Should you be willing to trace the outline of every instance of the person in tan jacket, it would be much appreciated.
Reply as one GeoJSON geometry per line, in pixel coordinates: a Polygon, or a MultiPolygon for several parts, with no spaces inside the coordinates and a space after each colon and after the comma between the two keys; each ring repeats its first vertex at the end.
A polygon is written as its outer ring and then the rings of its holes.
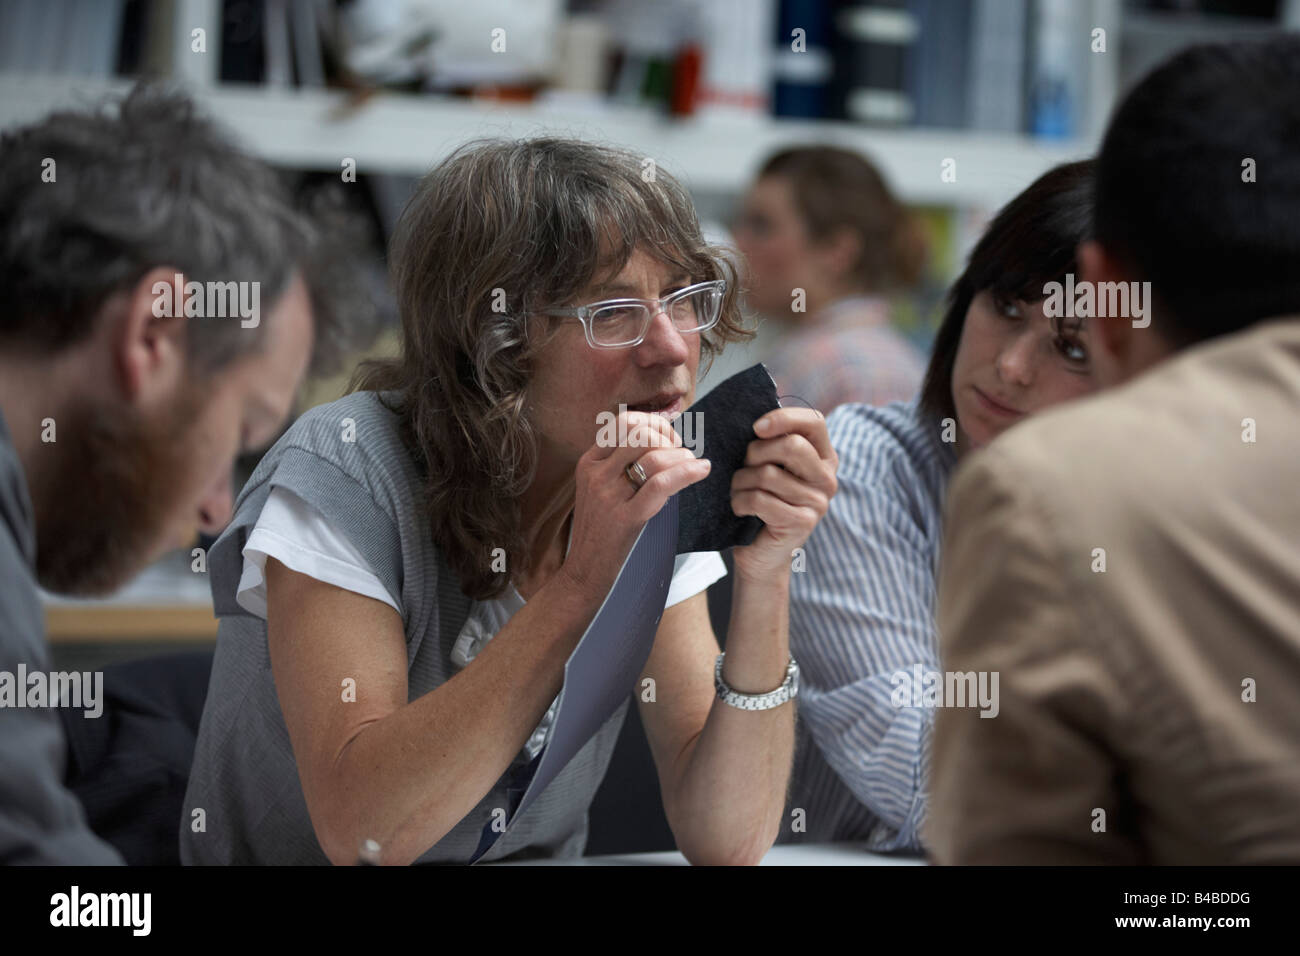
{"type": "Polygon", "coordinates": [[[961,464],[947,498],[938,614],[942,665],[948,674],[997,674],[998,706],[992,720],[973,707],[945,707],[936,716],[927,839],[939,863],[1098,863],[1203,864],[1300,862],[1300,97],[1300,37],[1249,46],[1212,45],[1184,51],[1137,85],[1113,117],[1098,161],[1096,237],[1078,250],[1082,280],[1071,302],[1091,311],[1096,375],[1115,388],[1044,413],[1014,427],[961,464]],[[1104,312],[1113,302],[1103,282],[1128,282],[1129,308],[1104,312]]]}

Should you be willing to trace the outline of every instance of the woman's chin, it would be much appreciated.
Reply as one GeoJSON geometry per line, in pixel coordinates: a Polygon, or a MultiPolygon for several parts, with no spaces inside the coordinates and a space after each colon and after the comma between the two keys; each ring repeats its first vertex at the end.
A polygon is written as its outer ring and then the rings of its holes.
{"type": "Polygon", "coordinates": [[[959,425],[959,434],[960,448],[963,453],[975,451],[984,447],[997,438],[1001,430],[995,428],[981,420],[976,420],[970,428],[965,425],[959,425]]]}

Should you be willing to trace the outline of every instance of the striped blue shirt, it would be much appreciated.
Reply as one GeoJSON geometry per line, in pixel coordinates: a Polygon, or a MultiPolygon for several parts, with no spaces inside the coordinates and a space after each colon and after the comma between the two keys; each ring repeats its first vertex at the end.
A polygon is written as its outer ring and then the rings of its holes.
{"type": "Polygon", "coordinates": [[[839,458],[839,491],[805,547],[806,569],[792,574],[789,641],[801,671],[798,743],[782,842],[866,841],[875,850],[918,850],[926,809],[925,792],[934,709],[893,706],[894,673],[939,670],[935,605],[943,497],[956,460],[954,446],[941,441],[940,425],[924,415],[915,401],[878,407],[860,404],[843,405],[828,418],[829,435],[839,458]]]}

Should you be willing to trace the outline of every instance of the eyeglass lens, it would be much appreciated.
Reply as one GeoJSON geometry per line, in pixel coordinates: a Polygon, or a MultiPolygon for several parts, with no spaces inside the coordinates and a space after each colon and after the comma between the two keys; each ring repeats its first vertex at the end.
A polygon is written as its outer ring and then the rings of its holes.
{"type": "MultiPolygon", "coordinates": [[[[601,344],[615,345],[631,343],[637,339],[648,324],[650,309],[637,302],[599,308],[592,312],[589,319],[594,339],[601,344]]],[[[688,332],[710,326],[717,320],[722,297],[714,287],[707,287],[676,299],[667,306],[667,311],[678,331],[688,332]]]]}

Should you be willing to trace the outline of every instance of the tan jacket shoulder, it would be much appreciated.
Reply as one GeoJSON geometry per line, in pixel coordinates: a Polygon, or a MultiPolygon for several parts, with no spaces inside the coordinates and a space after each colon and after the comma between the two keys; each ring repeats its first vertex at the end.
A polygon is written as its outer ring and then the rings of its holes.
{"type": "Polygon", "coordinates": [[[1275,320],[1186,351],[1120,388],[1043,413],[1013,429],[960,467],[949,493],[938,622],[946,668],[1003,667],[1001,730],[983,727],[961,714],[940,714],[936,730],[932,840],[955,861],[1002,855],[1023,834],[1022,848],[1072,846],[1077,859],[1143,859],[1165,862],[1300,860],[1300,319],[1275,320]],[[990,800],[975,814],[952,767],[959,763],[971,774],[1000,767],[985,783],[998,792],[992,803],[1016,808],[1022,819],[990,820],[990,800]],[[992,750],[1016,743],[1028,754],[1049,740],[1061,755],[1028,767],[992,750]],[[1106,831],[1096,830],[1096,810],[1106,811],[1106,831]]]}

